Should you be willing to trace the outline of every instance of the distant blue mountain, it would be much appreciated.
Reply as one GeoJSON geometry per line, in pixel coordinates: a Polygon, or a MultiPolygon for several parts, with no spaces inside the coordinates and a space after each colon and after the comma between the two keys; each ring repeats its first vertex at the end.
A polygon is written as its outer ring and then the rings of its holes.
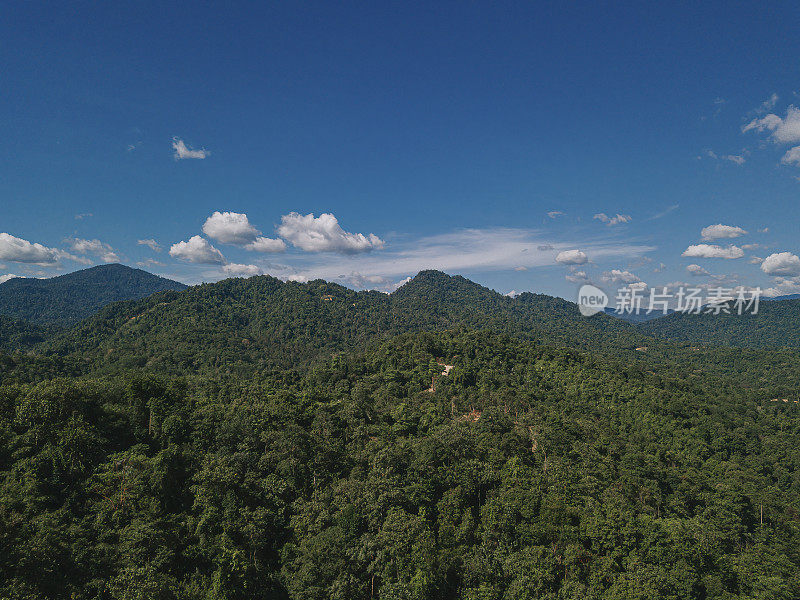
{"type": "Polygon", "coordinates": [[[800,299],[800,294],[791,294],[787,295],[778,296],[770,298],[762,297],[762,300],[767,301],[774,301],[791,300],[800,299]]]}

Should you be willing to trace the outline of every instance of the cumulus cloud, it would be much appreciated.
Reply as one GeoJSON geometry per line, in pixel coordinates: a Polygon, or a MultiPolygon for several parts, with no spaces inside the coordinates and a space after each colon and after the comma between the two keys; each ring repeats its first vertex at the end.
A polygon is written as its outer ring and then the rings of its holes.
{"type": "Polygon", "coordinates": [[[585,264],[588,260],[586,253],[577,249],[573,249],[571,250],[565,250],[558,253],[555,259],[557,263],[568,265],[576,265],[585,264]]]}
{"type": "Polygon", "coordinates": [[[705,226],[701,231],[701,235],[702,239],[707,240],[726,239],[735,238],[747,234],[747,231],[740,227],[720,224],[705,226]]]}
{"type": "Polygon", "coordinates": [[[152,250],[156,252],[160,252],[161,248],[160,244],[154,239],[141,239],[136,243],[139,245],[143,245],[148,247],[152,250]]]}
{"type": "Polygon", "coordinates": [[[173,137],[172,142],[172,146],[175,152],[173,156],[176,160],[189,159],[204,159],[211,154],[210,152],[204,149],[196,150],[189,148],[181,138],[173,137]]]}
{"type": "Polygon", "coordinates": [[[742,128],[743,132],[753,131],[762,132],[769,131],[773,140],[777,143],[790,143],[800,141],[800,109],[794,106],[789,106],[787,110],[786,116],[782,118],[775,114],[771,113],[759,118],[753,120],[742,128]]]}
{"type": "Polygon", "coordinates": [[[0,233],[0,260],[7,260],[13,262],[33,264],[44,266],[54,265],[63,254],[58,249],[50,248],[38,243],[33,243],[6,233],[0,233]]]}
{"type": "Polygon", "coordinates": [[[744,256],[744,251],[739,247],[732,245],[724,248],[718,245],[712,244],[698,244],[696,245],[690,245],[681,255],[685,257],[708,258],[737,259],[744,256]]]}
{"type": "Polygon", "coordinates": [[[258,265],[248,264],[228,263],[222,267],[224,272],[229,275],[236,277],[249,277],[263,274],[262,270],[258,265]]]}
{"type": "Polygon", "coordinates": [[[700,277],[705,276],[710,276],[710,273],[706,269],[701,266],[697,264],[691,264],[687,266],[686,265],[686,269],[692,276],[696,276],[700,277]]]}
{"type": "Polygon", "coordinates": [[[247,250],[266,253],[274,253],[286,251],[286,245],[284,241],[280,239],[274,239],[261,236],[255,238],[252,242],[243,247],[247,250]]]}
{"type": "Polygon", "coordinates": [[[119,257],[111,246],[97,239],[88,239],[74,238],[69,241],[71,249],[75,252],[82,255],[92,255],[100,258],[103,262],[108,263],[119,262],[119,257]]]}
{"type": "Polygon", "coordinates": [[[273,239],[261,236],[261,231],[251,224],[246,214],[242,213],[215,211],[205,222],[203,226],[203,232],[209,237],[222,243],[240,246],[251,251],[270,253],[281,252],[286,249],[286,243],[279,239],[273,239]]]}
{"type": "Polygon", "coordinates": [[[631,215],[617,214],[612,217],[610,217],[604,213],[598,213],[593,216],[593,219],[596,219],[604,223],[609,226],[630,222],[632,219],[631,215]]]}
{"type": "Polygon", "coordinates": [[[560,216],[563,216],[565,213],[561,211],[555,210],[546,213],[549,218],[551,219],[555,219],[560,216]]]}
{"type": "Polygon", "coordinates": [[[210,244],[206,239],[196,234],[187,241],[182,241],[172,245],[169,251],[170,256],[188,262],[200,264],[215,264],[224,265],[226,261],[221,252],[210,244]]]}
{"type": "Polygon", "coordinates": [[[18,277],[17,275],[9,273],[9,274],[0,275],[0,284],[4,283],[9,280],[18,277]]]}
{"type": "Polygon", "coordinates": [[[253,242],[260,233],[249,221],[247,215],[242,213],[215,211],[205,222],[202,229],[207,236],[222,243],[237,245],[245,245],[253,242]]]}
{"type": "Polygon", "coordinates": [[[774,253],[766,257],[761,264],[761,270],[768,275],[779,276],[800,276],[800,257],[789,252],[781,252],[779,253],[774,253]]]}
{"type": "Polygon", "coordinates": [[[294,212],[282,217],[282,222],[278,229],[278,234],[300,249],[311,252],[335,252],[349,254],[369,251],[384,247],[384,241],[374,234],[351,233],[344,231],[333,214],[323,213],[318,217],[314,217],[313,213],[305,215],[294,212]]]}

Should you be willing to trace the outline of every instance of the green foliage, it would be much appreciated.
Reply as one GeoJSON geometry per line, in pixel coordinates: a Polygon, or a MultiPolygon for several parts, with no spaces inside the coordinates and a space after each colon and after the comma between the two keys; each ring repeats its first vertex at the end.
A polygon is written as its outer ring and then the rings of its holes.
{"type": "MultiPolygon", "coordinates": [[[[26,278],[13,278],[0,285],[0,314],[40,325],[49,324],[68,326],[94,314],[102,307],[114,302],[142,298],[161,291],[186,289],[186,285],[119,264],[98,266],[48,279],[26,278]]],[[[3,324],[0,320],[0,340],[2,340],[3,324]]]]}
{"type": "Polygon", "coordinates": [[[762,301],[756,314],[737,314],[735,310],[717,315],[676,313],[643,323],[639,327],[645,333],[672,340],[703,344],[758,348],[777,348],[781,347],[800,348],[800,299],[786,299],[778,301],[762,301]]]}
{"type": "Polygon", "coordinates": [[[99,314],[57,338],[42,351],[63,355],[74,353],[91,360],[93,368],[113,372],[129,368],[141,368],[170,374],[224,372],[250,376],[255,371],[277,367],[290,368],[337,351],[348,351],[405,332],[487,328],[528,339],[548,340],[553,345],[572,345],[581,349],[607,348],[627,350],[627,354],[647,340],[633,326],[602,314],[588,319],[581,317],[573,303],[547,296],[524,294],[514,300],[459,277],[451,277],[436,271],[425,271],[390,295],[374,292],[358,292],[319,280],[304,284],[282,281],[268,276],[234,279],[197,286],[179,294],[167,294],[106,307],[99,314]]]}
{"type": "Polygon", "coordinates": [[[798,383],[800,356],[796,351],[715,347],[660,341],[606,315],[584,319],[570,302],[532,294],[508,299],[459,277],[425,271],[393,294],[356,292],[326,282],[284,283],[269,277],[235,279],[106,306],[98,315],[38,343],[28,337],[38,330],[18,321],[5,321],[8,343],[0,357],[0,598],[129,599],[453,600],[566,599],[787,599],[800,597],[800,471],[798,383]]]}
{"type": "Polygon", "coordinates": [[[721,373],[686,379],[679,368],[664,364],[657,376],[634,364],[622,367],[568,349],[555,349],[496,333],[464,332],[405,334],[363,351],[338,354],[304,368],[263,372],[250,377],[224,375],[186,378],[132,372],[107,378],[56,378],[36,383],[8,382],[0,387],[0,597],[35,598],[295,599],[794,598],[800,593],[800,534],[797,499],[800,488],[800,410],[792,403],[764,402],[758,390],[727,382],[721,373]],[[431,372],[440,361],[455,367],[429,391],[431,372]]]}

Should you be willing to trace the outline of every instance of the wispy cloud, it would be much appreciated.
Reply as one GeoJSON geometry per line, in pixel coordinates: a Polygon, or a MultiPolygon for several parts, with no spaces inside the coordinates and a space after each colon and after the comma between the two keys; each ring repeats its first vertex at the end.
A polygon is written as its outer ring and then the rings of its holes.
{"type": "Polygon", "coordinates": [[[285,265],[280,269],[266,269],[270,273],[283,278],[293,275],[310,279],[319,278],[344,281],[353,273],[381,277],[390,280],[415,274],[424,269],[437,269],[452,273],[473,274],[551,267],[557,264],[556,259],[559,253],[566,252],[565,257],[580,260],[578,252],[591,256],[593,260],[628,259],[655,250],[652,246],[633,243],[621,243],[617,240],[582,240],[578,251],[575,241],[559,242],[547,242],[540,231],[520,228],[492,228],[488,229],[465,229],[389,245],[380,253],[353,255],[303,255],[292,257],[300,260],[292,265],[285,265]]]}
{"type": "Polygon", "coordinates": [[[191,159],[206,159],[210,154],[210,152],[204,149],[195,150],[188,147],[183,140],[173,136],[172,145],[174,152],[173,156],[176,160],[191,159]]]}
{"type": "Polygon", "coordinates": [[[593,218],[602,222],[609,226],[612,226],[620,224],[629,223],[632,219],[631,215],[621,214],[617,213],[615,216],[611,217],[603,213],[598,213],[593,216],[593,218]]]}
{"type": "Polygon", "coordinates": [[[648,218],[648,221],[652,220],[656,220],[664,217],[671,213],[679,208],[679,204],[675,204],[667,207],[663,210],[648,218]]]}
{"type": "Polygon", "coordinates": [[[138,240],[137,245],[143,245],[148,247],[155,252],[161,252],[161,246],[155,239],[150,238],[146,239],[142,239],[138,240]]]}

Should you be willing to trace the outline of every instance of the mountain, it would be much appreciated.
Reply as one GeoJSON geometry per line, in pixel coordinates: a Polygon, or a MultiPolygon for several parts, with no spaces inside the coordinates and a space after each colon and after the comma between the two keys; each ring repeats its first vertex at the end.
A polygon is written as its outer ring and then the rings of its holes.
{"type": "Polygon", "coordinates": [[[708,344],[730,346],[760,348],[779,347],[800,348],[800,299],[787,299],[779,301],[761,302],[757,314],[698,314],[676,313],[643,323],[638,326],[643,333],[675,341],[683,341],[695,344],[708,344]]]}
{"type": "Polygon", "coordinates": [[[800,294],[789,294],[785,295],[777,296],[770,298],[761,297],[763,301],[780,301],[787,300],[800,299],[800,294]]]}
{"type": "Polygon", "coordinates": [[[0,285],[0,314],[38,324],[72,325],[95,313],[101,308],[113,302],[142,298],[161,291],[186,289],[187,285],[119,264],[110,264],[93,267],[49,279],[24,278],[13,278],[0,285]]]}
{"type": "Polygon", "coordinates": [[[49,348],[60,355],[75,353],[112,368],[146,366],[165,372],[218,369],[247,370],[291,366],[320,356],[361,347],[375,340],[402,333],[456,329],[486,329],[556,345],[587,349],[601,346],[633,349],[648,338],[631,325],[604,315],[583,318],[574,304],[558,298],[526,292],[514,300],[459,276],[452,277],[437,271],[423,271],[391,295],[370,291],[359,292],[320,280],[307,283],[285,282],[269,276],[233,279],[193,287],[181,293],[170,292],[132,302],[113,304],[54,341],[49,348]]]}

